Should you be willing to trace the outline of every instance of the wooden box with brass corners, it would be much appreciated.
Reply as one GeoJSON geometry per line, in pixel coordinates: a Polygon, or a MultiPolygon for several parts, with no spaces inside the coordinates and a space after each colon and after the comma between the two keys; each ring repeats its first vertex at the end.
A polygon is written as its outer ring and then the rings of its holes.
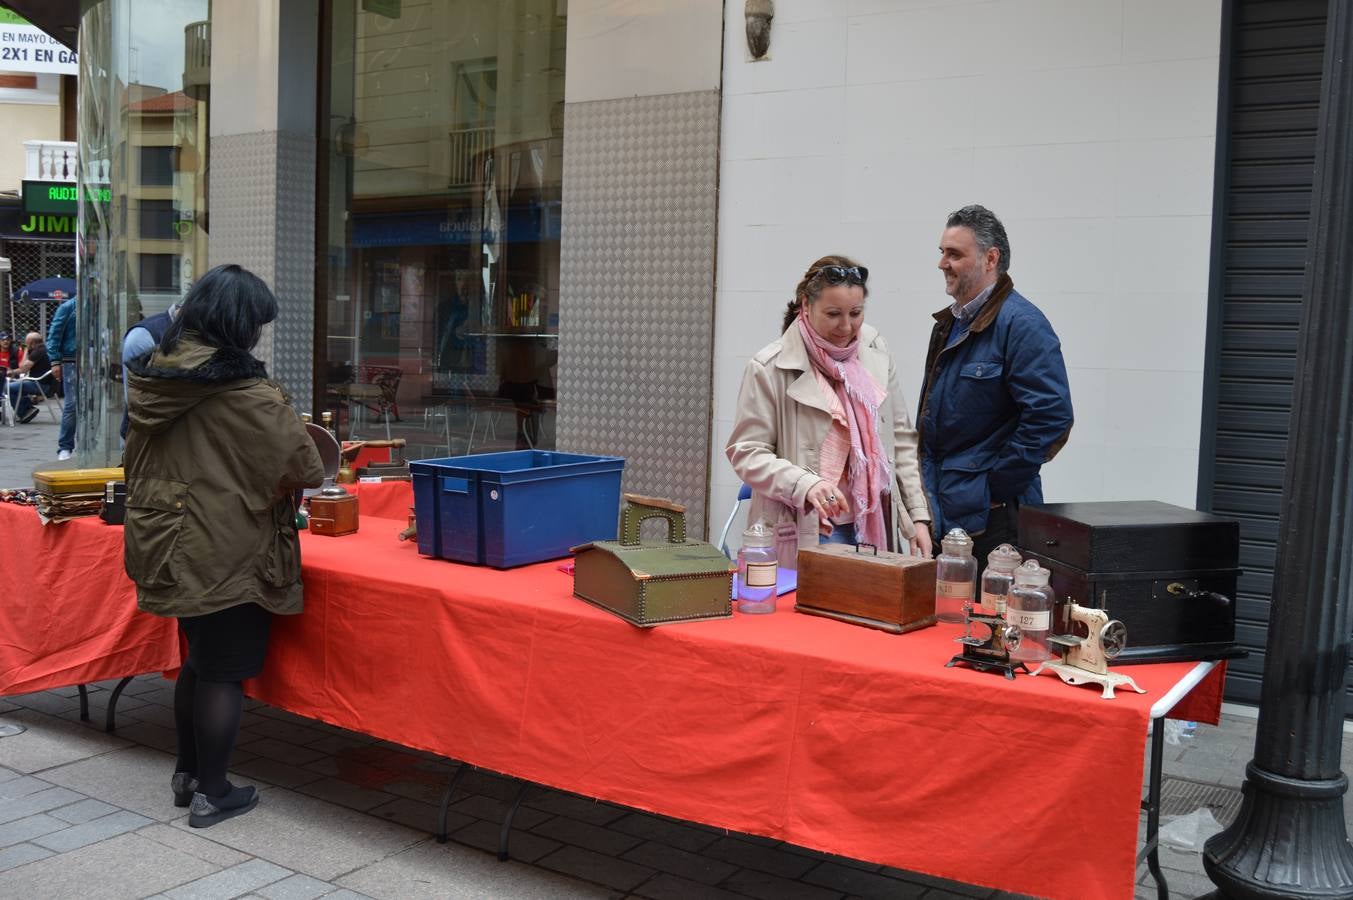
{"type": "Polygon", "coordinates": [[[869,545],[824,544],[799,550],[797,558],[798,576],[795,610],[896,633],[911,631],[935,624],[936,561],[873,548],[869,545]]]}
{"type": "Polygon", "coordinates": [[[1235,520],[1155,501],[1106,501],[1021,507],[1018,520],[1018,545],[1025,558],[1033,557],[1050,570],[1050,583],[1056,594],[1052,632],[1072,633],[1071,604],[1104,611],[1124,624],[1131,641],[1114,662],[1123,663],[1216,659],[1245,654],[1236,645],[1236,591],[1239,574],[1239,523],[1235,520]]]}
{"type": "Polygon", "coordinates": [[[711,544],[686,538],[685,507],[666,500],[625,494],[618,541],[595,541],[572,548],[575,554],[574,595],[643,628],[666,623],[731,617],[732,577],[737,567],[711,544]],[[668,540],[661,542],[640,542],[640,522],[656,516],[668,520],[668,540]]]}
{"type": "Polygon", "coordinates": [[[309,529],[312,533],[333,536],[341,536],[357,532],[359,524],[358,498],[340,487],[330,486],[309,499],[309,529]]]}

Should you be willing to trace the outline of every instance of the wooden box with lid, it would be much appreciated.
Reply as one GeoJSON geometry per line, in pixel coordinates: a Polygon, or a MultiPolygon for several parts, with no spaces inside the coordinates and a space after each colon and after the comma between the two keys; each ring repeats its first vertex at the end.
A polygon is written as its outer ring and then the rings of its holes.
{"type": "Polygon", "coordinates": [[[868,545],[826,544],[799,550],[797,559],[798,575],[795,610],[896,633],[909,632],[935,623],[935,561],[874,548],[868,545]]]}

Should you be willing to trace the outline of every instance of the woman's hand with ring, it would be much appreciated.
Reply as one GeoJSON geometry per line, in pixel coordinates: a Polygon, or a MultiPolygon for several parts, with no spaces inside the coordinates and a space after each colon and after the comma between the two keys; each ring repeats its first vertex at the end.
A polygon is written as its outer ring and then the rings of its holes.
{"type": "Polygon", "coordinates": [[[843,515],[849,511],[849,504],[844,495],[825,481],[818,481],[807,493],[807,503],[809,507],[816,510],[820,518],[829,519],[843,515]]]}

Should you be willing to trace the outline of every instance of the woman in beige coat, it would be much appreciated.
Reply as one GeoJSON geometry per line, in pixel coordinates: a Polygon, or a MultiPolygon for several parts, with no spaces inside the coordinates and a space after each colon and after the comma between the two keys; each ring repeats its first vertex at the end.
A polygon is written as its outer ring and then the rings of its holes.
{"type": "Polygon", "coordinates": [[[727,454],[736,472],[753,493],[747,520],[768,522],[775,528],[780,562],[790,566],[798,548],[828,542],[867,543],[931,555],[930,516],[922,485],[917,455],[917,434],[906,411],[893,360],[877,330],[863,323],[868,271],[847,257],[834,255],[821,258],[806,271],[786,312],[781,337],[758,352],[746,366],[727,454]]]}

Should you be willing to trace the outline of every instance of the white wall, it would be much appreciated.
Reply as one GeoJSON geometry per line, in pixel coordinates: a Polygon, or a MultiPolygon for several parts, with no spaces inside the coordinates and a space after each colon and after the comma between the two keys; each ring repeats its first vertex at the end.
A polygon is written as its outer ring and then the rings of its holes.
{"type": "Polygon", "coordinates": [[[781,0],[776,6],[768,61],[750,62],[740,3],[729,0],[726,11],[714,399],[711,528],[716,539],[739,484],[723,454],[746,358],[775,337],[785,303],[808,264],[828,251],[854,255],[872,270],[867,320],[880,329],[893,349],[913,415],[933,313],[947,304],[935,250],[947,213],[968,203],[983,203],[1003,218],[1011,241],[1011,274],[1018,289],[1048,314],[1063,343],[1077,420],[1068,445],[1043,474],[1047,500],[1156,499],[1194,506],[1201,406],[1221,0],[781,0]]]}

